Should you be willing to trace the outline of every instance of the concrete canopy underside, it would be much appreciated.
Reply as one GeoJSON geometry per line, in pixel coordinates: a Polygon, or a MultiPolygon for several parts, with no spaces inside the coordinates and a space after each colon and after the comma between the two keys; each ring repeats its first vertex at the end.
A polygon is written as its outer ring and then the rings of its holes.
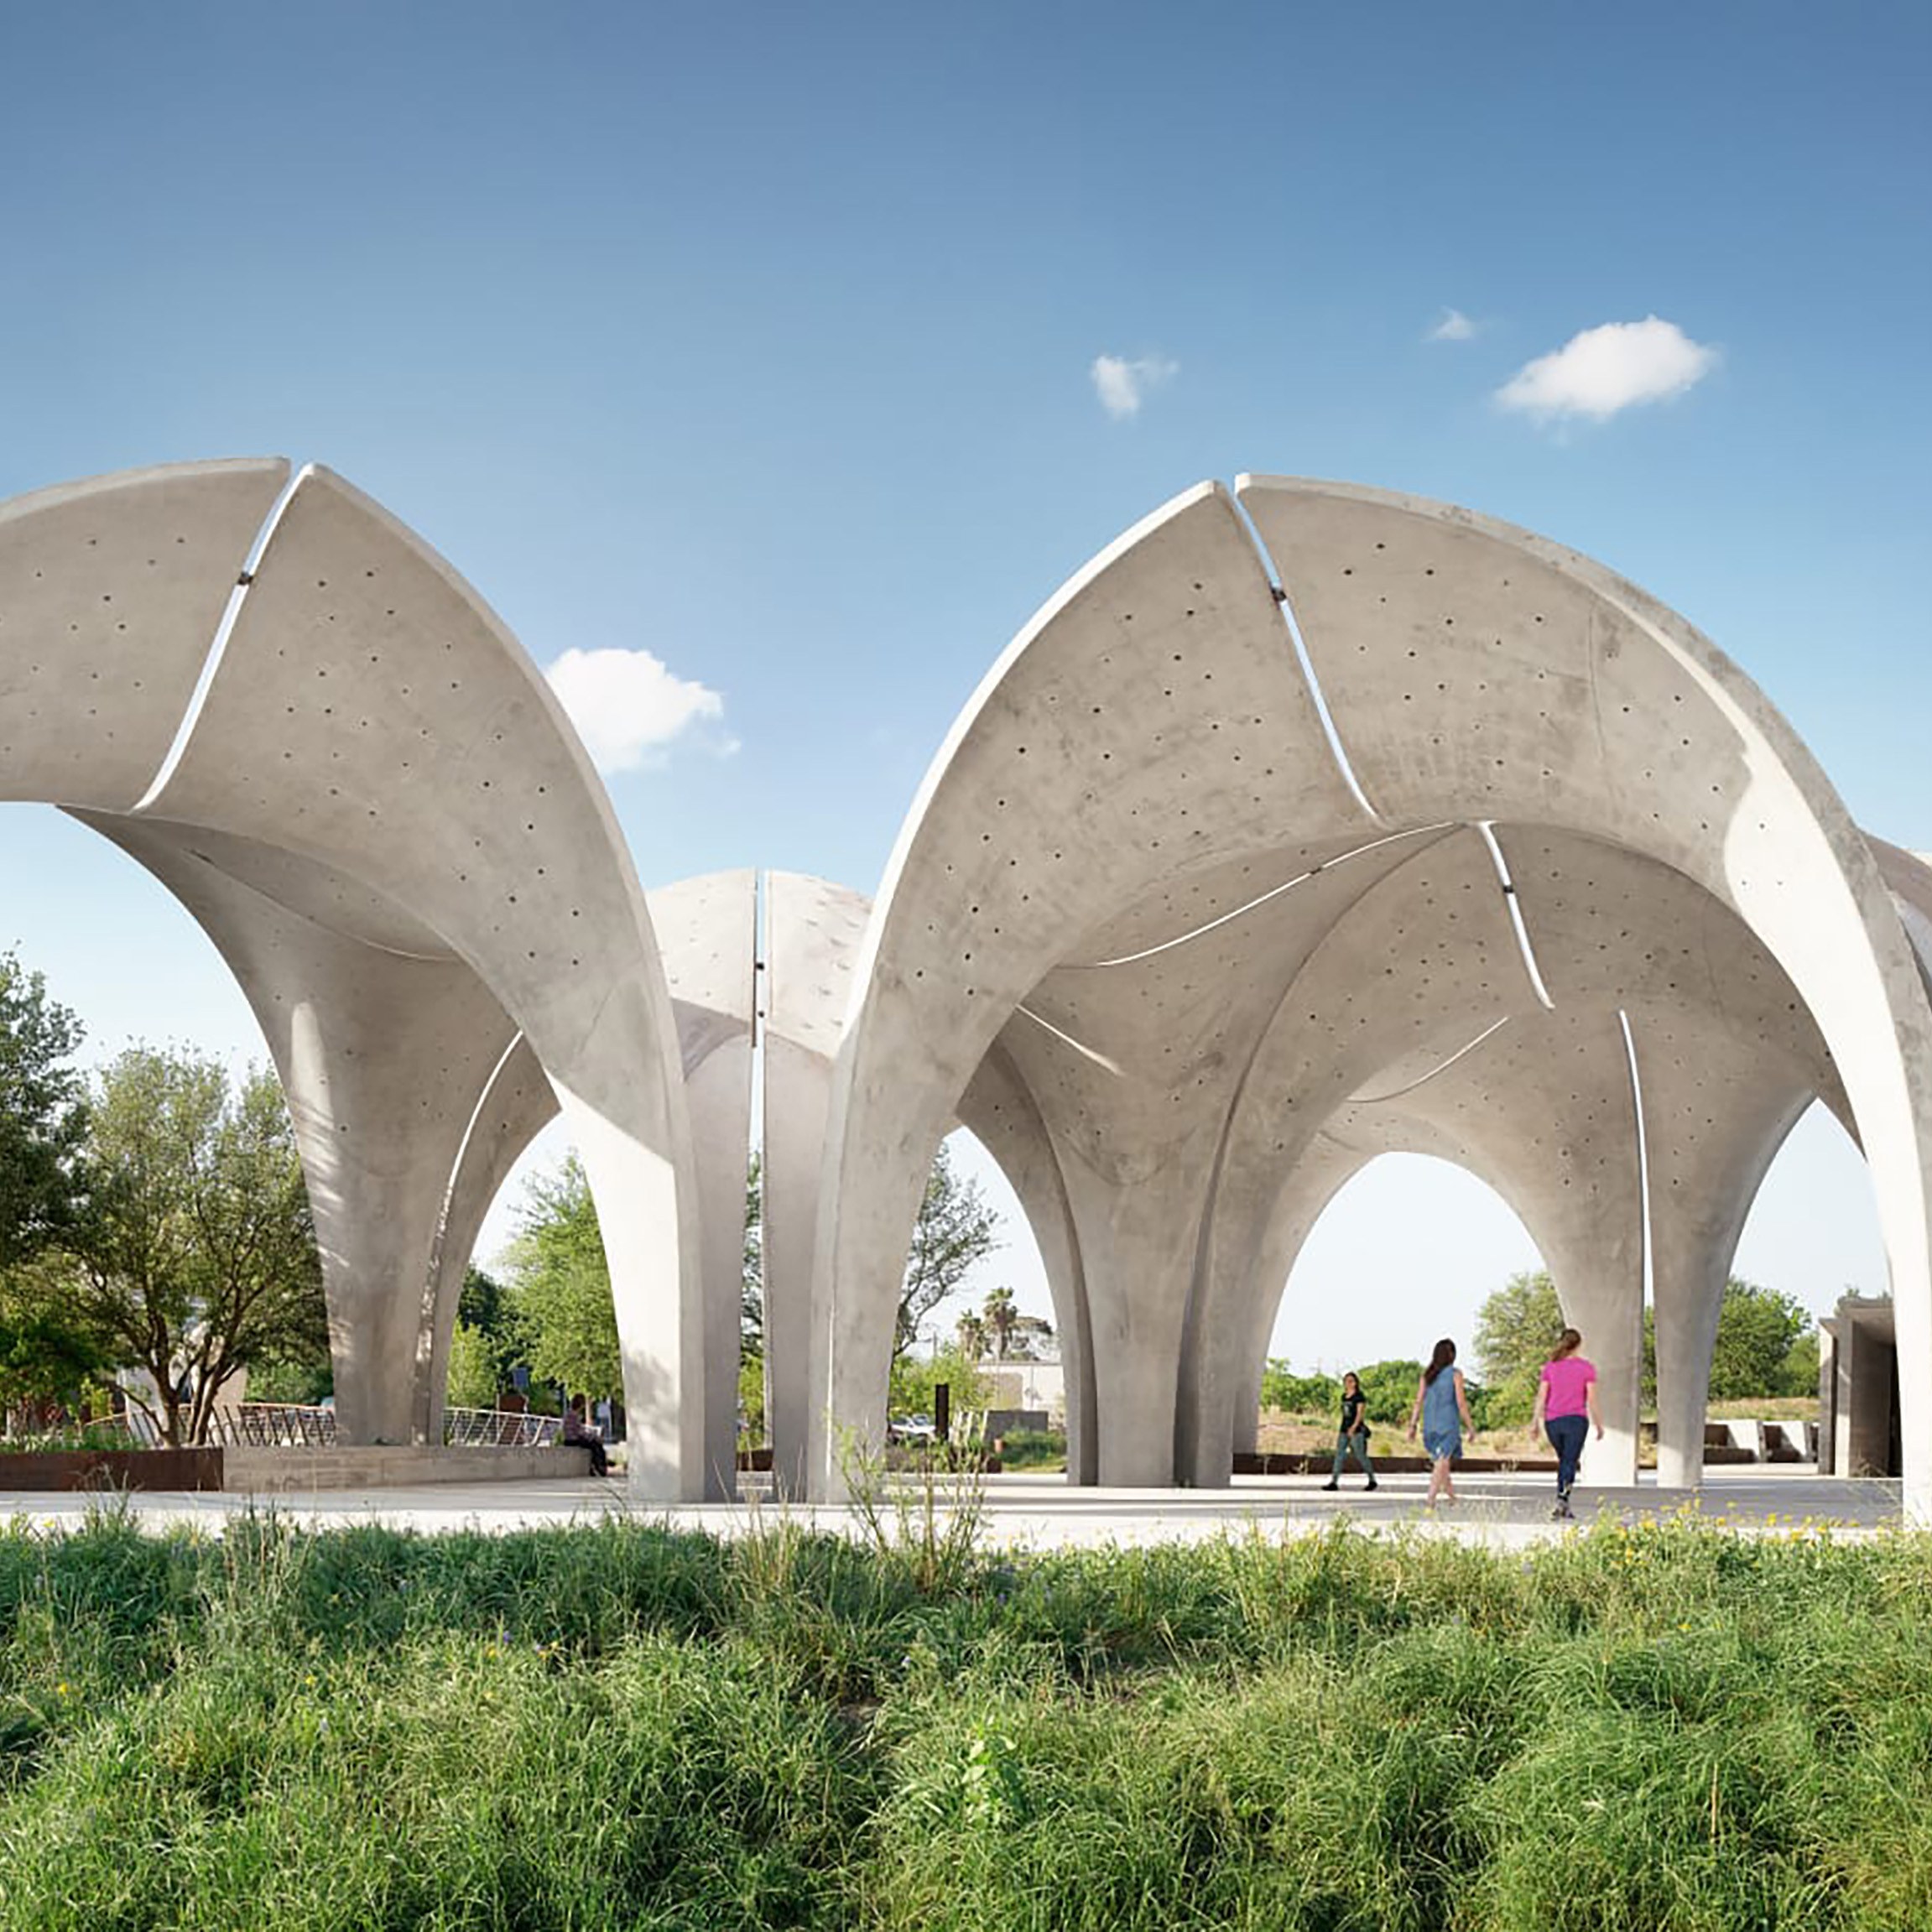
{"type": "Polygon", "coordinates": [[[0,796],[59,804],[128,850],[180,897],[220,948],[252,1002],[289,1098],[322,1253],[342,1429],[351,1440],[403,1441],[437,1435],[453,1297],[482,1213],[514,1153],[561,1101],[596,1191],[617,1300],[636,1487],[646,1496],[697,1498],[705,1492],[704,1360],[693,1155],[669,997],[642,894],[601,785],[539,674],[476,595],[413,534],[337,477],[272,461],[180,466],[43,492],[0,507],[0,796]]]}
{"type": "Polygon", "coordinates": [[[368,1441],[437,1439],[457,1293],[484,1213],[520,1153],[560,1106],[586,1166],[612,1267],[637,1494],[690,1500],[731,1495],[746,1159],[762,1118],[768,1398],[779,1483],[789,1493],[837,1493],[836,1436],[882,1428],[898,1285],[933,1148],[956,1122],[976,1133],[1012,1180],[1042,1252],[1065,1357],[1072,1481],[1221,1486],[1252,1435],[1261,1362],[1294,1258],[1336,1190],[1383,1151],[1434,1153],[1485,1180],[1523,1221],[1601,1371],[1611,1440],[1592,1472],[1633,1474],[1645,1284],[1657,1313],[1660,1476],[1694,1481],[1719,1296],[1750,1201],[1791,1123],[1822,1101],[1869,1161],[1896,1302],[1908,1508],[1932,1513],[1932,866],[1859,831],[1793,732],[1739,670],[1678,617],[1579,555],[1457,509],[1349,487],[1260,477],[1175,498],[1075,576],[999,660],[947,738],[904,826],[877,901],[794,873],[724,872],[643,895],[603,789],[539,674],[482,601],[415,536],[328,472],[245,461],[131,473],[0,505],[0,795],[62,805],[152,871],[206,929],[247,992],[290,1100],[321,1245],[344,1433],[368,1441]]]}
{"type": "MultiPolygon", "coordinates": [[[[904,827],[874,912],[831,1106],[815,1288],[826,1351],[820,1412],[866,1432],[879,1427],[892,1294],[927,1162],[953,1117],[973,1117],[1028,1206],[1069,1344],[1073,1476],[1107,1484],[1226,1483],[1235,1446],[1250,1439],[1260,1361],[1291,1263],[1322,1206],[1367,1159],[1400,1148],[1452,1159],[1492,1185],[1525,1222],[1603,1374],[1612,1472],[1633,1470],[1644,1280],[1654,1279],[1662,1479],[1695,1479],[1718,1299],[1751,1199],[1789,1127],[1817,1099],[1854,1134],[1870,1162],[1901,1323],[1909,1500],[1932,1505],[1932,1030],[1922,863],[1866,840],[1794,734],[1738,669],[1674,613],[1575,552],[1448,507],[1347,487],[1258,477],[1177,497],[1070,581],[1001,659],[953,729],[904,827]]],[[[823,1439],[814,1469],[828,1493],[839,1476],[823,1439]]]]}

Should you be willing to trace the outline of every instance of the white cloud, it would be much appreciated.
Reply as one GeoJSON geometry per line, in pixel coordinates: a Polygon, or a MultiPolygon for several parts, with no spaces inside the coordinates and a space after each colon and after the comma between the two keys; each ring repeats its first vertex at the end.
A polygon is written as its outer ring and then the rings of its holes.
{"type": "Polygon", "coordinates": [[[1431,341],[1463,341],[1471,338],[1476,334],[1476,325],[1469,317],[1456,308],[1449,307],[1444,310],[1440,318],[1428,332],[1425,340],[1431,341]]]}
{"type": "Polygon", "coordinates": [[[1579,332],[1560,349],[1528,363],[1496,393],[1501,405],[1545,420],[1580,414],[1599,422],[1633,404],[1667,398],[1688,391],[1716,364],[1719,352],[1688,337],[1676,325],[1652,315],[1639,322],[1607,324],[1579,332]]]}
{"type": "MultiPolygon", "coordinates": [[[[696,721],[722,718],[723,697],[700,683],[679,678],[648,650],[571,648],[549,666],[545,675],[600,772],[606,774],[636,768],[696,721]]],[[[728,755],[737,745],[728,739],[719,747],[728,755]]]]}
{"type": "Polygon", "coordinates": [[[1094,360],[1090,372],[1097,396],[1106,411],[1117,420],[1137,414],[1147,393],[1170,380],[1180,370],[1176,362],[1156,357],[1127,359],[1103,354],[1094,360]]]}

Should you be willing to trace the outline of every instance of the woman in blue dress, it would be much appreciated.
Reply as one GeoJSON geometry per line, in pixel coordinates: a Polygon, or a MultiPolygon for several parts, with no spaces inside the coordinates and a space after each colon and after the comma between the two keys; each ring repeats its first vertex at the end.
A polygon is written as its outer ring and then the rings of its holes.
{"type": "Polygon", "coordinates": [[[1437,1341],[1429,1364],[1419,1381],[1407,1432],[1413,1440],[1420,1424],[1424,1449],[1432,1463],[1426,1506],[1433,1508],[1439,1500],[1452,1505],[1456,1500],[1451,1477],[1451,1460],[1461,1452],[1463,1431],[1474,1433],[1461,1370],[1455,1367],[1456,1346],[1450,1338],[1437,1341]]]}

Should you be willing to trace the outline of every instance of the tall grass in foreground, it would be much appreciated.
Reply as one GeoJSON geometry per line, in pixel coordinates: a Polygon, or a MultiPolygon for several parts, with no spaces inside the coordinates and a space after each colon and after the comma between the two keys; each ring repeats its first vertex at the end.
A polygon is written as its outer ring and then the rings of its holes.
{"type": "Polygon", "coordinates": [[[1024,1928],[1903,1928],[1932,1924],[1932,1541],[1903,1535],[1852,1547],[1810,1534],[1756,1542],[1688,1523],[1586,1534],[1523,1557],[1331,1529],[1310,1537],[932,1564],[930,1548],[862,1549],[779,1523],[733,1545],[633,1524],[488,1538],[237,1524],[222,1541],[149,1538],[110,1518],[70,1535],[0,1534],[0,1927],[199,1929],[753,1927],[1024,1928]]]}

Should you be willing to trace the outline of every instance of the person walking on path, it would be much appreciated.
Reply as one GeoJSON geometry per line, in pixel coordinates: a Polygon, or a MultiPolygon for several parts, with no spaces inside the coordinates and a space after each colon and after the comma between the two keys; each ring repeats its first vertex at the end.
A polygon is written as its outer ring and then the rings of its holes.
{"type": "Polygon", "coordinates": [[[1593,1424],[1598,1440],[1605,1435],[1594,1393],[1597,1374],[1593,1364],[1580,1354],[1582,1336],[1575,1327],[1566,1327],[1560,1336],[1554,1356],[1543,1367],[1530,1426],[1532,1437],[1542,1428],[1558,1456],[1557,1503],[1551,1513],[1554,1520],[1573,1518],[1570,1498],[1588,1429],[1593,1424]]]}
{"type": "Polygon", "coordinates": [[[1341,1413],[1330,1481],[1321,1487],[1326,1491],[1336,1491],[1347,1455],[1351,1450],[1367,1477],[1365,1490],[1375,1491],[1378,1485],[1368,1454],[1367,1443],[1370,1428],[1365,1415],[1366,1401],[1355,1372],[1346,1372],[1341,1382],[1341,1413]]]}
{"type": "Polygon", "coordinates": [[[1461,1371],[1454,1367],[1456,1351],[1454,1341],[1445,1337],[1435,1343],[1429,1362],[1419,1381],[1406,1434],[1413,1440],[1420,1424],[1424,1448],[1432,1462],[1426,1504],[1432,1508],[1439,1500],[1453,1505],[1456,1500],[1451,1477],[1451,1461],[1461,1452],[1463,1431],[1474,1434],[1461,1371]]]}

